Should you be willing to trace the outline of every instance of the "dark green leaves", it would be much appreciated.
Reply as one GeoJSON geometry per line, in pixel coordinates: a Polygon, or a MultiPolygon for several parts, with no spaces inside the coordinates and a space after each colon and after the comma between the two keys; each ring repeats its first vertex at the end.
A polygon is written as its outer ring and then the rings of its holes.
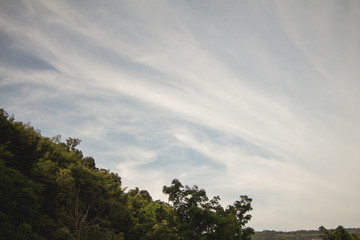
{"type": "Polygon", "coordinates": [[[339,226],[334,230],[328,230],[324,227],[322,225],[319,229],[319,230],[321,234],[321,239],[326,240],[358,240],[359,238],[358,236],[354,234],[350,234],[343,226],[339,226]]]}
{"type": "Polygon", "coordinates": [[[0,109],[0,240],[22,239],[88,240],[86,239],[143,240],[214,239],[248,239],[253,230],[245,227],[252,215],[247,214],[251,209],[251,199],[246,196],[240,196],[240,200],[225,209],[220,205],[218,196],[209,199],[205,190],[195,186],[191,187],[182,185],[179,180],[174,179],[170,187],[164,186],[163,192],[167,194],[172,205],[159,201],[154,201],[148,191],[135,188],[126,192],[122,186],[120,176],[105,169],[97,169],[93,157],[84,157],[81,151],[77,149],[81,141],[76,138],[68,138],[65,143],[61,141],[60,135],[50,138],[41,136],[40,132],[34,129],[30,125],[15,121],[4,110],[0,109]]]}
{"type": "Polygon", "coordinates": [[[251,215],[245,214],[251,210],[251,199],[246,196],[240,196],[240,200],[229,206],[225,210],[219,203],[220,197],[216,196],[210,200],[208,198],[204,189],[199,189],[196,185],[192,187],[182,185],[179,180],[174,179],[170,187],[164,186],[163,188],[163,192],[169,195],[169,200],[173,205],[179,219],[180,231],[184,239],[247,239],[255,232],[250,228],[244,228],[245,224],[251,219],[251,215]]]}

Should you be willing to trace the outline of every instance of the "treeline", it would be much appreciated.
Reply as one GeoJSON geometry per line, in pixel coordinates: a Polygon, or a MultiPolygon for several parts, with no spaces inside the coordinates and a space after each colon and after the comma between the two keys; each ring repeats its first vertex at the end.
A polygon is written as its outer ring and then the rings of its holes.
{"type": "Polygon", "coordinates": [[[301,230],[288,232],[278,231],[267,230],[259,232],[257,231],[252,237],[253,240],[312,240],[316,239],[329,240],[360,240],[360,228],[354,228],[346,229],[341,226],[336,227],[338,228],[331,230],[327,230],[322,226],[317,230],[301,230]]]}
{"type": "Polygon", "coordinates": [[[117,174],[105,169],[96,168],[95,160],[91,157],[85,157],[77,147],[81,140],[74,138],[69,138],[63,143],[59,135],[51,138],[43,136],[29,124],[16,121],[13,116],[9,116],[4,110],[0,108],[0,239],[8,240],[17,239],[61,240],[104,239],[154,240],[169,239],[173,240],[182,239],[249,239],[255,230],[245,226],[252,217],[248,213],[251,209],[251,199],[246,196],[240,196],[240,200],[225,208],[220,205],[218,196],[208,199],[205,190],[196,187],[183,186],[177,179],[172,181],[171,186],[163,186],[163,192],[168,195],[170,204],[157,200],[153,200],[148,191],[136,188],[128,190],[122,186],[121,179],[117,174]]]}

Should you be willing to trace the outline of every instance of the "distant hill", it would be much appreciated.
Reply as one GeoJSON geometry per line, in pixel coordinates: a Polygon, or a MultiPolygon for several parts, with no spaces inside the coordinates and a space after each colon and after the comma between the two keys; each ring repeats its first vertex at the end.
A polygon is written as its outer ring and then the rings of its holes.
{"type": "MultiPolygon", "coordinates": [[[[320,232],[317,230],[302,230],[287,232],[277,231],[266,230],[262,231],[256,231],[254,235],[252,236],[252,240],[305,240],[320,239],[320,232]]],[[[360,237],[360,228],[348,228],[347,231],[351,234],[355,234],[360,237]]]]}

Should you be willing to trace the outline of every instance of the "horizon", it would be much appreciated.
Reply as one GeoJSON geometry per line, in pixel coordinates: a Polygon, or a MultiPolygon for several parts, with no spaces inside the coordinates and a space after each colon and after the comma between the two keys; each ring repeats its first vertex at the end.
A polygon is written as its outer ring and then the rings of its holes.
{"type": "Polygon", "coordinates": [[[86,155],[94,158],[98,167],[108,169],[119,174],[124,187],[146,189],[154,199],[168,201],[161,189],[176,177],[184,184],[205,189],[209,197],[219,195],[223,206],[231,204],[244,194],[253,199],[250,226],[257,230],[295,231],[301,229],[316,230],[322,225],[329,229],[342,225],[347,228],[359,228],[360,138],[360,72],[358,68],[360,61],[360,2],[355,0],[343,1],[210,1],[206,3],[187,1],[118,1],[114,2],[80,1],[30,1],[0,1],[0,106],[18,121],[29,122],[47,138],[60,134],[64,140],[69,137],[81,139],[80,150],[86,155]]]}

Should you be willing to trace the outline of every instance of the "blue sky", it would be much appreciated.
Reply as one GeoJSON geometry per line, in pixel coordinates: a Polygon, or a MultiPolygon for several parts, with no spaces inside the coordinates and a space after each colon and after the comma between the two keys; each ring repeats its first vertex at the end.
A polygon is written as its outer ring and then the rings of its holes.
{"type": "Polygon", "coordinates": [[[95,158],[98,166],[120,173],[124,186],[146,188],[155,199],[167,200],[161,192],[162,186],[170,184],[172,179],[177,178],[183,183],[204,188],[210,196],[220,195],[223,205],[231,204],[243,193],[253,198],[253,218],[250,225],[257,230],[269,229],[280,230],[315,229],[322,225],[329,228],[341,225],[348,227],[359,227],[360,177],[360,80],[360,1],[354,1],[155,1],[20,1],[4,0],[0,4],[0,106],[21,121],[29,122],[46,136],[76,137],[82,139],[80,147],[84,154],[95,158]]]}

